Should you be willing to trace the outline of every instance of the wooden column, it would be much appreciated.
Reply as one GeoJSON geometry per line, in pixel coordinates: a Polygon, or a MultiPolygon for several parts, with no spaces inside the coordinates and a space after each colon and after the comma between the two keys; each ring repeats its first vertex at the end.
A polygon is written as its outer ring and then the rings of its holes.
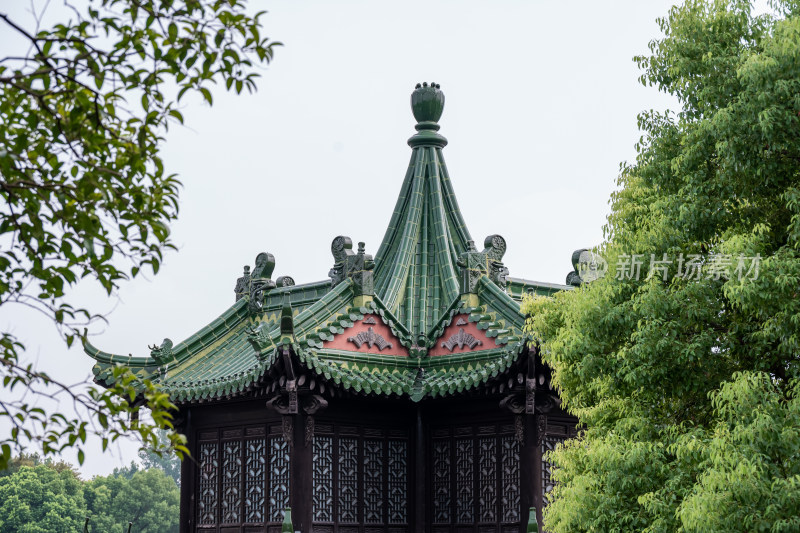
{"type": "Polygon", "coordinates": [[[525,532],[531,506],[537,510],[537,519],[541,525],[541,448],[538,444],[540,437],[537,429],[536,418],[543,415],[518,414],[523,418],[524,430],[524,442],[520,449],[521,502],[520,517],[520,532],[525,532]]]}
{"type": "Polygon", "coordinates": [[[308,416],[300,413],[289,417],[293,423],[293,444],[291,450],[290,477],[290,504],[292,511],[292,518],[294,530],[304,533],[312,533],[312,498],[313,494],[312,475],[313,464],[312,457],[312,441],[306,442],[306,423],[308,416]]]}
{"type": "Polygon", "coordinates": [[[413,510],[412,514],[414,523],[414,531],[418,533],[425,533],[427,513],[426,504],[428,500],[428,494],[426,481],[427,451],[427,430],[421,406],[417,405],[414,432],[414,479],[413,483],[414,493],[413,510]]]}
{"type": "Polygon", "coordinates": [[[197,469],[197,463],[195,459],[198,455],[197,441],[191,420],[192,412],[191,408],[186,408],[184,415],[184,422],[178,429],[187,439],[187,448],[191,451],[192,457],[184,457],[181,466],[180,509],[179,529],[180,533],[189,533],[193,531],[195,515],[195,480],[197,469]]]}

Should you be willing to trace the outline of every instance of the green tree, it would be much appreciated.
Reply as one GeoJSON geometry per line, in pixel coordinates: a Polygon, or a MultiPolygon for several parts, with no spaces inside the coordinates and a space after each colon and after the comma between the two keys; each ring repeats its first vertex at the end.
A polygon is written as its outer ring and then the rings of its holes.
{"type": "Polygon", "coordinates": [[[13,457],[8,463],[5,469],[0,470],[0,477],[8,476],[18,472],[21,468],[26,466],[33,467],[40,465],[44,465],[59,472],[66,471],[72,471],[77,475],[72,464],[62,460],[55,460],[49,457],[43,460],[41,456],[37,453],[21,453],[20,455],[13,457]]]}
{"type": "MultiPolygon", "coordinates": [[[[22,44],[0,60],[0,237],[0,305],[33,307],[54,321],[68,346],[85,337],[87,323],[104,317],[74,304],[68,290],[85,279],[111,294],[123,281],[136,276],[145,265],[156,274],[165,252],[173,248],[168,227],[178,214],[179,181],[165,170],[159,154],[169,123],[184,121],[177,104],[186,94],[197,94],[212,104],[211,86],[218,82],[237,92],[254,90],[258,67],[271,61],[276,43],[261,35],[261,14],[248,15],[243,0],[90,0],[79,9],[66,2],[67,16],[53,27],[41,27],[41,10],[28,23],[0,11],[0,24],[22,44]]],[[[101,436],[104,447],[122,433],[135,432],[146,444],[158,445],[154,427],[170,427],[170,400],[148,382],[137,385],[154,422],[128,422],[128,414],[133,410],[135,377],[119,368],[117,385],[109,391],[91,387],[85,393],[56,381],[41,367],[23,362],[24,345],[8,331],[0,331],[0,415],[10,423],[11,434],[0,435],[0,469],[10,460],[12,444],[21,449],[32,442],[46,455],[74,446],[82,463],[87,432],[101,436]],[[54,408],[35,407],[30,395],[66,395],[79,411],[76,417],[54,408]],[[19,399],[22,388],[29,390],[27,400],[19,399]]],[[[180,439],[172,434],[170,442],[183,452],[180,439]]],[[[43,10],[50,2],[38,3],[43,10]]]]}
{"type": "MultiPolygon", "coordinates": [[[[800,400],[800,383],[796,379],[787,396],[765,373],[738,376],[732,382],[724,384],[712,397],[718,420],[709,439],[702,447],[702,471],[692,492],[680,506],[679,515],[685,530],[693,531],[800,531],[800,400]]],[[[686,443],[678,450],[683,454],[695,451],[691,443],[686,443]]]]}
{"type": "Polygon", "coordinates": [[[742,0],[712,1],[690,0],[659,21],[665,36],[650,43],[651,55],[636,59],[644,70],[641,80],[677,97],[682,105],[679,113],[644,112],[638,118],[643,133],[635,163],[622,168],[600,251],[611,267],[607,277],[553,298],[526,301],[529,333],[538,341],[543,358],[551,366],[565,406],[582,419],[582,435],[552,454],[559,483],[545,512],[545,528],[556,533],[595,531],[797,531],[800,512],[797,465],[800,449],[797,433],[797,380],[800,375],[800,154],[800,5],[795,2],[774,2],[775,14],[754,16],[749,2],[742,0]],[[636,279],[634,264],[642,262],[642,275],[636,279]],[[651,262],[667,260],[664,271],[651,262]]]}
{"type": "Polygon", "coordinates": [[[0,533],[72,533],[82,530],[85,514],[85,505],[81,483],[73,471],[69,470],[58,471],[45,465],[31,466],[23,466],[14,474],[0,478],[0,533]]]}
{"type": "Polygon", "coordinates": [[[91,516],[91,530],[98,532],[122,531],[129,522],[133,522],[133,531],[140,533],[177,533],[179,524],[179,490],[174,480],[157,467],[146,470],[136,471],[130,478],[117,474],[106,477],[98,477],[87,483],[85,490],[88,511],[91,516]]]}

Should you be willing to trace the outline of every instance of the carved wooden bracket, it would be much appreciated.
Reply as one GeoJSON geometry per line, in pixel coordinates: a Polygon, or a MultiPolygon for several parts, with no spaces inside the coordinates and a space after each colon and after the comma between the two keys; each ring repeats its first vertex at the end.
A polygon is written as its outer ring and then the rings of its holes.
{"type": "Polygon", "coordinates": [[[543,441],[547,430],[547,415],[540,414],[536,416],[537,434],[537,447],[541,447],[543,441]]]}
{"type": "Polygon", "coordinates": [[[525,436],[525,429],[524,416],[521,414],[517,414],[515,417],[515,437],[520,446],[524,446],[525,436]]]}
{"type": "Polygon", "coordinates": [[[285,441],[291,450],[294,444],[293,433],[293,422],[291,416],[282,416],[282,435],[285,441]]]}
{"type": "Polygon", "coordinates": [[[526,414],[534,414],[536,405],[535,399],[536,391],[536,379],[526,378],[525,389],[525,410],[526,414]]]}

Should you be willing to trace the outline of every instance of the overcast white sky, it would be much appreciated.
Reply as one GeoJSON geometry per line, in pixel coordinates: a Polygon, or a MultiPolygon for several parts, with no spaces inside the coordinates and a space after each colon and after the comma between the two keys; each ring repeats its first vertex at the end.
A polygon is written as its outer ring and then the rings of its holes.
{"type": "MultiPolygon", "coordinates": [[[[367,253],[375,253],[391,215],[411,153],[406,141],[415,131],[408,98],[417,81],[439,82],[447,97],[440,132],[451,141],[444,153],[463,215],[477,243],[490,233],[502,233],[509,246],[504,260],[512,276],[563,284],[573,249],[599,244],[620,162],[633,159],[637,112],[674,106],[672,99],[638,83],[639,72],[631,57],[647,52],[647,43],[660,35],[655,19],[666,14],[672,2],[635,0],[608,2],[475,1],[331,2],[275,0],[251,2],[255,8],[270,10],[264,21],[266,34],[285,43],[263,75],[257,95],[234,96],[217,90],[213,108],[194,100],[184,107],[187,127],[170,130],[162,153],[167,167],[183,180],[180,220],[172,228],[179,251],[168,255],[159,275],[127,283],[114,300],[95,294],[88,299],[95,311],[113,310],[107,326],[96,328],[91,342],[105,351],[146,356],[147,346],[168,337],[177,343],[214,319],[234,302],[233,288],[244,264],[252,264],[257,253],[268,250],[276,256],[275,276],[292,275],[298,284],[325,279],[332,262],[329,242],[340,233],[367,244],[367,253]]],[[[12,330],[28,344],[28,356],[63,381],[79,381],[89,376],[92,362],[80,349],[66,350],[48,322],[19,309],[1,309],[0,327],[12,330]]],[[[104,474],[136,457],[135,446],[125,444],[107,454],[89,453],[82,471],[87,475],[104,474]]],[[[27,3],[7,4],[1,6],[21,15],[27,3]]],[[[0,28],[0,56],[2,48],[7,28],[0,28]]]]}

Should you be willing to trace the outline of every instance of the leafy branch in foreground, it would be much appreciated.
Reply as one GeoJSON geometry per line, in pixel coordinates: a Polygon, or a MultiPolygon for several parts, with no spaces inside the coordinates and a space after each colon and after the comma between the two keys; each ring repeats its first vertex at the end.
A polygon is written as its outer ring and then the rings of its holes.
{"type": "MultiPolygon", "coordinates": [[[[46,2],[29,25],[0,11],[0,24],[18,39],[20,52],[0,58],[0,247],[0,304],[32,307],[52,320],[69,346],[86,335],[87,324],[104,318],[94,311],[71,304],[68,290],[83,280],[94,280],[110,295],[122,281],[135,277],[146,264],[157,274],[164,252],[173,248],[168,225],[177,218],[180,181],[166,172],[158,153],[170,122],[184,122],[178,105],[182,97],[196,93],[212,105],[211,85],[222,82],[229,91],[255,91],[259,68],[271,61],[276,43],[261,35],[261,13],[250,16],[244,0],[95,0],[76,8],[68,1],[63,4],[67,20],[44,29],[39,28],[46,2]]],[[[46,454],[85,443],[89,420],[37,406],[36,397],[67,394],[79,411],[100,425],[94,430],[115,439],[123,432],[135,432],[146,442],[155,443],[154,426],[169,427],[170,401],[149,383],[138,397],[127,388],[135,378],[120,368],[121,390],[75,392],[73,387],[58,383],[34,366],[22,363],[24,344],[9,333],[0,331],[0,372],[4,380],[0,416],[12,421],[11,435],[0,436],[0,469],[9,461],[12,445],[35,441],[46,454]],[[152,411],[153,423],[124,423],[125,415],[142,404],[152,411]],[[33,401],[5,400],[14,387],[26,388],[33,401]],[[131,392],[128,401],[116,395],[131,392]]]]}

